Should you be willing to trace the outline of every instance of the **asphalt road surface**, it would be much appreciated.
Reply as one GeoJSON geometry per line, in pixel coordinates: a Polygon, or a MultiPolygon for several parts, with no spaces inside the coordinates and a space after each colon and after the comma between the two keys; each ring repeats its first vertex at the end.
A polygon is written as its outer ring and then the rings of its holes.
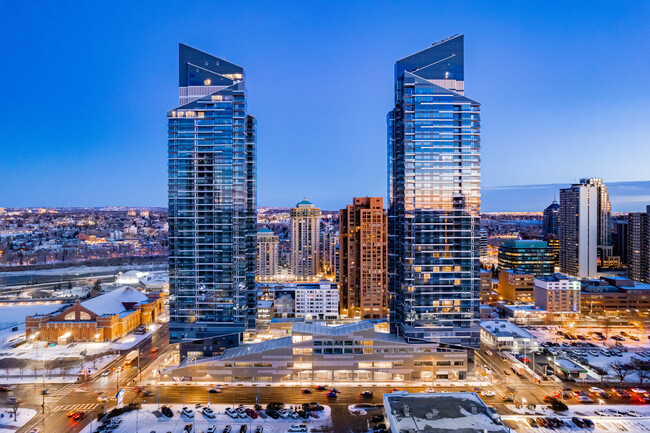
{"type": "MultiPolygon", "coordinates": [[[[39,433],[77,433],[101,412],[116,407],[115,393],[117,389],[125,389],[124,404],[133,401],[152,404],[173,405],[177,408],[187,405],[213,403],[254,405],[257,401],[263,406],[271,402],[283,402],[288,405],[315,401],[332,407],[333,431],[337,433],[359,433],[367,430],[368,420],[371,416],[381,413],[381,408],[369,410],[366,416],[351,415],[348,410],[348,405],[361,403],[382,405],[383,393],[390,392],[391,387],[339,387],[340,393],[337,399],[327,398],[326,392],[313,389],[310,394],[302,393],[303,387],[261,386],[226,386],[221,393],[208,394],[209,385],[198,386],[180,383],[170,386],[147,386],[151,394],[147,396],[133,390],[138,373],[156,367],[160,359],[166,357],[170,350],[168,343],[168,327],[164,326],[140,343],[140,369],[129,367],[118,373],[113,372],[107,376],[97,376],[88,380],[72,384],[52,386],[45,400],[45,413],[41,414],[41,404],[40,385],[17,385],[15,390],[0,397],[6,399],[12,394],[24,397],[23,407],[32,407],[40,413],[18,432],[30,432],[33,427],[39,428],[39,433]],[[77,422],[67,416],[68,411],[81,410],[89,415],[77,422]],[[358,393],[370,389],[375,395],[371,398],[361,398],[358,393]],[[109,397],[108,402],[98,402],[98,394],[109,397]],[[158,347],[159,351],[151,352],[152,347],[158,347]]],[[[503,372],[510,369],[510,362],[502,361],[497,355],[489,356],[483,351],[477,353],[476,365],[488,365],[497,381],[487,389],[495,392],[496,396],[483,398],[487,403],[498,408],[500,412],[507,412],[502,397],[513,395],[512,390],[518,403],[525,399],[526,403],[543,404],[544,395],[552,395],[566,384],[551,382],[533,383],[530,376],[519,377],[513,374],[507,375],[503,372]]],[[[476,391],[471,387],[436,387],[437,391],[457,392],[462,391],[476,391]]],[[[630,404],[630,400],[613,396],[607,404],[630,404]]],[[[398,388],[411,392],[422,392],[426,386],[398,388]]],[[[570,384],[572,389],[587,390],[590,385],[570,384]]],[[[106,369],[122,365],[124,360],[118,359],[106,369]]],[[[578,404],[574,399],[568,404],[578,404]]]]}

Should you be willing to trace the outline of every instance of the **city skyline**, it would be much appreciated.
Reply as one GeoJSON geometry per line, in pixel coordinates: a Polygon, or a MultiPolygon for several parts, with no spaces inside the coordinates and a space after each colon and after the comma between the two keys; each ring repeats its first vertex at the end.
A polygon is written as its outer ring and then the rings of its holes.
{"type": "MultiPolygon", "coordinates": [[[[383,29],[401,26],[419,5],[393,6],[375,10],[360,3],[347,9],[340,20],[316,20],[342,12],[336,4],[328,14],[317,4],[295,9],[295,22],[282,28],[271,24],[284,10],[271,11],[260,4],[246,9],[257,30],[254,35],[236,36],[244,24],[224,23],[213,32],[206,32],[206,23],[169,33],[166,27],[185,19],[198,21],[216,11],[208,5],[193,12],[162,7],[158,10],[132,8],[132,13],[149,26],[148,34],[133,28],[106,41],[97,27],[77,23],[84,14],[101,12],[109,26],[122,18],[98,6],[39,10],[33,19],[50,38],[36,42],[28,36],[8,48],[8,56],[14,63],[38,66],[24,71],[10,70],[2,90],[6,100],[0,181],[6,186],[2,206],[164,206],[164,137],[160,132],[166,109],[173,104],[170,94],[159,91],[175,81],[171,66],[177,42],[185,42],[247,66],[251,108],[260,119],[259,205],[288,207],[306,195],[324,209],[337,210],[355,196],[385,196],[384,112],[390,107],[390,92],[377,90],[390,86],[392,61],[405,51],[412,51],[454,33],[463,33],[475,41],[465,56],[473,68],[472,93],[488,107],[489,126],[484,129],[483,178],[486,193],[509,185],[569,184],[584,176],[599,176],[609,183],[645,180],[642,161],[647,160],[645,106],[650,93],[646,86],[635,86],[648,71],[648,62],[634,53],[642,52],[648,30],[631,24],[649,12],[646,4],[618,6],[613,22],[607,8],[572,4],[558,18],[551,3],[534,10],[514,5],[504,14],[472,2],[451,26],[445,19],[453,13],[449,5],[436,5],[436,27],[412,25],[412,34],[389,38],[383,29]],[[43,95],[57,102],[57,110],[52,110],[35,125],[10,114],[27,110],[32,96],[43,95]],[[344,73],[355,81],[362,106],[340,103],[337,91],[344,73]],[[299,103],[277,102],[280,89],[291,83],[297,91],[311,95],[299,103]],[[536,67],[556,62],[575,80],[560,79],[536,67]],[[541,169],[530,169],[541,149],[559,155],[541,169]],[[79,122],[75,131],[63,133],[56,127],[73,113],[79,122]],[[81,27],[69,31],[49,22],[74,23],[81,27]],[[626,68],[619,68],[620,61],[598,62],[600,56],[625,61],[626,68]],[[329,39],[322,31],[331,25],[338,37],[329,39]],[[94,71],[90,74],[68,74],[71,68],[94,71]],[[293,118],[298,126],[287,129],[283,118],[293,118]],[[34,73],[47,65],[47,80],[34,73]],[[545,32],[550,25],[562,27],[560,32],[545,32]],[[306,162],[283,171],[294,160],[306,162]],[[358,40],[349,37],[363,30],[364,37],[358,40]],[[373,20],[357,20],[368,12],[373,20]],[[87,108],[77,110],[79,97],[87,108]],[[626,142],[610,153],[612,144],[626,142]],[[345,151],[351,154],[346,159],[336,156],[345,151]],[[46,12],[53,20],[37,19],[46,12]]],[[[508,195],[487,193],[482,210],[542,210],[553,199],[552,195],[539,199],[539,204],[514,209],[508,195]]],[[[15,19],[1,31],[30,34],[26,9],[14,4],[15,19]]],[[[617,205],[616,195],[611,191],[613,211],[641,211],[643,204],[617,205]]],[[[418,22],[432,16],[414,17],[418,22]]]]}

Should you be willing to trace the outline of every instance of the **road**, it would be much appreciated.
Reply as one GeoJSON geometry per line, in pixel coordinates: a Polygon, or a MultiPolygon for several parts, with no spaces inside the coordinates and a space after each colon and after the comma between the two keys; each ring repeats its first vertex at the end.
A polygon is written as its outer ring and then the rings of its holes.
{"type": "MultiPolygon", "coordinates": [[[[49,386],[49,393],[45,398],[45,411],[43,415],[43,398],[40,394],[40,384],[17,385],[11,394],[25,398],[22,406],[36,409],[40,412],[18,432],[29,432],[35,427],[39,427],[39,433],[73,433],[79,431],[90,422],[91,417],[104,410],[108,404],[109,409],[115,407],[115,395],[117,389],[125,389],[124,403],[136,398],[132,390],[139,371],[137,367],[139,361],[135,361],[131,367],[126,367],[122,372],[112,372],[107,376],[98,376],[75,383],[49,386]],[[90,415],[79,421],[75,421],[67,416],[67,412],[73,410],[82,410],[90,415]],[[109,403],[104,403],[97,400],[99,394],[110,397],[109,403]]],[[[169,342],[168,326],[162,326],[132,349],[123,351],[123,355],[134,349],[140,349],[140,355],[139,360],[140,368],[144,368],[158,359],[159,355],[168,349],[169,342]],[[150,351],[153,347],[160,348],[156,353],[150,351]]],[[[122,365],[123,361],[121,357],[104,369],[111,370],[116,366],[122,365]]]]}
{"type": "MultiPolygon", "coordinates": [[[[328,399],[325,392],[313,390],[310,394],[303,393],[301,387],[266,386],[262,387],[246,386],[227,386],[220,394],[208,394],[209,385],[189,385],[181,382],[170,386],[150,386],[151,395],[144,397],[142,393],[132,391],[139,371],[148,374],[173,350],[168,343],[168,328],[164,325],[150,337],[144,340],[137,346],[140,350],[140,369],[130,367],[118,373],[114,372],[107,376],[98,376],[79,383],[56,386],[46,398],[44,415],[39,414],[19,432],[28,432],[37,426],[41,433],[77,433],[107,406],[109,410],[115,407],[116,402],[114,397],[117,389],[125,389],[124,402],[157,403],[174,406],[179,409],[184,405],[191,406],[198,403],[244,404],[250,406],[258,402],[263,406],[271,402],[283,402],[289,405],[315,401],[332,407],[333,431],[338,432],[361,432],[367,430],[367,418],[380,413],[380,409],[368,411],[368,416],[350,415],[348,405],[360,403],[382,404],[383,393],[391,391],[388,387],[341,387],[339,397],[335,399],[328,399]],[[72,410],[81,410],[92,414],[77,422],[67,417],[66,413],[72,410]],[[359,396],[360,392],[367,389],[374,392],[373,398],[366,399],[359,396]],[[97,392],[110,397],[108,404],[97,401],[97,392]],[[156,353],[150,351],[153,347],[160,348],[156,353]]],[[[543,404],[544,395],[552,395],[565,385],[549,381],[534,385],[530,376],[520,377],[514,374],[506,375],[503,371],[510,371],[510,364],[496,356],[478,350],[476,366],[487,365],[496,379],[495,384],[486,388],[495,392],[496,396],[483,398],[487,403],[496,407],[500,413],[509,413],[501,397],[514,394],[507,389],[513,389],[517,402],[543,404]]],[[[41,386],[35,385],[16,386],[15,395],[28,395],[22,407],[30,407],[41,410],[41,397],[38,392],[41,386]]],[[[473,387],[435,387],[438,392],[475,391],[473,387]]],[[[630,404],[630,400],[612,397],[607,404],[630,404]]],[[[399,388],[411,392],[422,392],[426,387],[421,386],[399,388]]],[[[572,389],[587,390],[589,385],[571,384],[572,389]]],[[[121,359],[107,369],[122,363],[121,359]]],[[[576,404],[575,400],[566,403],[576,404]]]]}

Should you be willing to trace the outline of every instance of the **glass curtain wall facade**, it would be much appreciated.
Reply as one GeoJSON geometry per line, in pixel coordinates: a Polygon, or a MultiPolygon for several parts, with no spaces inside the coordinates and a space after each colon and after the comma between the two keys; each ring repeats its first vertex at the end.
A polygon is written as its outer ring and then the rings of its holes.
{"type": "Polygon", "coordinates": [[[388,115],[389,262],[390,316],[391,330],[409,339],[424,339],[445,343],[476,347],[480,345],[479,314],[480,268],[479,264],[480,158],[480,104],[464,96],[464,71],[463,36],[459,34],[395,62],[395,107],[388,115]]]}
{"type": "Polygon", "coordinates": [[[180,43],[179,52],[179,107],[168,112],[168,162],[170,309],[170,342],[176,342],[241,332],[255,327],[256,189],[256,118],[247,114],[246,93],[243,68],[180,43]]]}

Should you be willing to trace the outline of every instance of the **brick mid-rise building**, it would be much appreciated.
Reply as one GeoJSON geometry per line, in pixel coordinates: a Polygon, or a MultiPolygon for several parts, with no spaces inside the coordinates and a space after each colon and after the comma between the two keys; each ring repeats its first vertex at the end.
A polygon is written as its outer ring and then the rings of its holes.
{"type": "Polygon", "coordinates": [[[27,316],[26,321],[26,339],[35,334],[36,340],[55,342],[61,337],[74,341],[111,341],[124,336],[141,325],[148,325],[155,322],[156,318],[163,312],[164,302],[161,294],[146,294],[129,287],[123,287],[85,301],[76,300],[73,305],[53,313],[41,315],[27,316]]]}
{"type": "Polygon", "coordinates": [[[363,319],[378,319],[387,317],[388,301],[387,246],[387,220],[386,213],[383,207],[383,199],[378,197],[355,197],[352,205],[340,210],[340,272],[340,293],[341,315],[351,317],[359,317],[363,319]]]}

